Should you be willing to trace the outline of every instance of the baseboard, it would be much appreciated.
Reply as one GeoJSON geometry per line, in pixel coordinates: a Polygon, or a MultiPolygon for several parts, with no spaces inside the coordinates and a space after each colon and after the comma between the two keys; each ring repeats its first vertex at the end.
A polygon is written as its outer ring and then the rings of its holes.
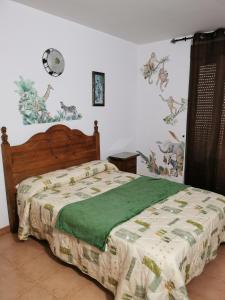
{"type": "Polygon", "coordinates": [[[10,232],[10,226],[6,226],[2,228],[0,228],[0,236],[4,235],[5,234],[10,232]]]}

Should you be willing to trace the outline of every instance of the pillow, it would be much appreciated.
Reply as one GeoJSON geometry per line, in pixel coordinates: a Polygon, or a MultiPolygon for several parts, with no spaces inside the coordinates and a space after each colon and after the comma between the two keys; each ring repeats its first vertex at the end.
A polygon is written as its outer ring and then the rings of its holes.
{"type": "Polygon", "coordinates": [[[67,184],[72,185],[78,181],[83,179],[105,171],[110,170],[118,170],[116,166],[112,164],[107,161],[96,160],[86,163],[80,165],[54,171],[40,175],[36,176],[30,177],[22,181],[17,187],[18,199],[24,196],[28,199],[37,193],[48,189],[53,187],[62,186],[67,184]]]}

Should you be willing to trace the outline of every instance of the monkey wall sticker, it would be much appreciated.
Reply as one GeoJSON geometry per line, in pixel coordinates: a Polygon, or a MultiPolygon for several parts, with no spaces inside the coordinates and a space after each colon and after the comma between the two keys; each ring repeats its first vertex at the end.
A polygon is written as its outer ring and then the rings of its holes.
{"type": "MultiPolygon", "coordinates": [[[[161,92],[163,93],[165,90],[169,82],[169,74],[165,67],[165,65],[169,60],[169,56],[164,57],[159,60],[155,52],[152,52],[149,59],[146,64],[145,63],[142,69],[141,69],[144,79],[148,79],[147,80],[149,84],[153,84],[154,80],[153,79],[153,75],[157,75],[156,86],[159,86],[161,92]]],[[[181,98],[180,102],[176,101],[173,96],[169,96],[168,98],[165,97],[161,94],[159,94],[159,98],[160,97],[162,101],[166,102],[169,109],[170,113],[169,115],[163,118],[163,120],[166,124],[173,125],[177,122],[176,117],[187,108],[187,100],[183,98],[181,98]]]]}
{"type": "Polygon", "coordinates": [[[165,64],[169,59],[168,55],[159,60],[157,59],[156,54],[155,52],[152,52],[149,59],[146,64],[145,63],[142,69],[141,69],[144,79],[148,79],[147,80],[149,84],[153,84],[154,81],[152,76],[157,74],[157,78],[156,85],[159,85],[161,91],[163,92],[166,87],[167,87],[169,80],[168,76],[170,76],[165,68],[165,64]]]}
{"type": "Polygon", "coordinates": [[[169,109],[170,114],[163,118],[163,120],[166,124],[171,125],[173,125],[177,123],[177,121],[176,117],[187,108],[187,100],[183,98],[181,98],[180,102],[177,101],[173,98],[175,97],[170,96],[167,98],[163,97],[160,93],[159,97],[160,97],[162,101],[166,102],[169,109]]]}
{"type": "MultiPolygon", "coordinates": [[[[187,100],[183,98],[178,98],[172,95],[168,95],[169,73],[167,70],[169,58],[169,56],[165,56],[159,60],[155,52],[151,52],[150,57],[141,70],[143,76],[152,87],[152,91],[150,101],[163,101],[168,109],[168,115],[161,117],[165,125],[175,126],[177,123],[177,116],[187,109],[187,100]],[[155,86],[152,85],[155,81],[155,86]],[[159,87],[160,93],[157,90],[159,87]]],[[[147,155],[140,151],[136,151],[140,154],[142,161],[150,172],[159,175],[169,177],[182,177],[183,175],[184,154],[185,148],[185,141],[178,139],[178,138],[174,131],[169,131],[169,139],[165,141],[159,141],[150,147],[150,153],[147,155]]]]}
{"type": "Polygon", "coordinates": [[[163,62],[161,67],[158,73],[158,78],[156,84],[157,86],[159,83],[160,89],[163,92],[167,86],[169,81],[168,74],[168,73],[164,66],[164,62],[163,62]]]}
{"type": "Polygon", "coordinates": [[[73,105],[67,106],[60,100],[60,108],[54,116],[48,111],[47,107],[47,103],[49,99],[51,91],[55,89],[48,83],[45,94],[43,96],[39,96],[38,92],[34,86],[34,82],[30,80],[24,80],[22,76],[20,76],[19,80],[14,82],[17,86],[16,94],[19,94],[20,99],[19,100],[19,110],[22,116],[24,126],[25,125],[43,123],[49,123],[63,121],[77,120],[82,118],[82,114],[78,113],[76,107],[73,105]]]}

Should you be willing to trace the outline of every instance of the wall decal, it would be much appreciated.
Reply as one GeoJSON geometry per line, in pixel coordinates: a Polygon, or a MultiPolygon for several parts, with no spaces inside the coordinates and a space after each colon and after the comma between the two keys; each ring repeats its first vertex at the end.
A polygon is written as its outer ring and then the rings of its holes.
{"type": "Polygon", "coordinates": [[[186,113],[188,105],[187,89],[189,77],[189,59],[190,51],[187,47],[173,48],[169,47],[167,41],[163,41],[149,44],[139,49],[138,58],[139,64],[138,89],[139,109],[138,114],[141,121],[137,125],[137,129],[139,133],[137,137],[138,150],[142,150],[142,159],[138,160],[138,174],[153,176],[154,173],[171,179],[179,182],[183,182],[183,178],[184,150],[184,143],[180,142],[186,140],[177,133],[182,133],[186,131],[186,113]],[[179,153],[170,152],[169,143],[181,143],[179,153]],[[180,141],[176,140],[168,130],[172,130],[176,134],[180,141]]]}
{"type": "Polygon", "coordinates": [[[169,109],[170,113],[169,115],[163,118],[163,120],[166,124],[171,125],[172,125],[176,124],[177,120],[176,117],[182,112],[186,110],[187,106],[187,100],[183,98],[181,98],[181,102],[177,102],[172,96],[169,96],[167,99],[165,98],[160,94],[159,96],[162,100],[162,101],[166,102],[169,109]]]}
{"type": "Polygon", "coordinates": [[[149,157],[148,157],[140,151],[137,151],[137,153],[139,153],[144,162],[151,173],[154,173],[158,175],[170,176],[170,172],[168,168],[160,165],[159,166],[156,160],[156,153],[152,151],[150,151],[149,157]]]}
{"type": "Polygon", "coordinates": [[[148,83],[150,84],[154,83],[153,82],[152,76],[158,72],[158,74],[156,84],[157,86],[159,83],[160,89],[163,92],[166,87],[167,86],[169,81],[168,74],[167,70],[165,70],[165,64],[169,59],[169,57],[168,56],[161,58],[163,59],[158,60],[156,56],[155,52],[152,52],[148,61],[146,64],[145,63],[142,69],[141,69],[144,79],[148,79],[148,83]]]}
{"type": "Polygon", "coordinates": [[[64,113],[64,118],[67,118],[67,116],[75,117],[76,120],[78,117],[78,115],[76,107],[74,105],[70,106],[66,106],[61,100],[60,102],[60,106],[64,113]]]}
{"type": "Polygon", "coordinates": [[[157,86],[159,82],[160,90],[163,92],[166,87],[167,86],[169,81],[167,69],[166,71],[164,67],[164,62],[163,62],[158,74],[158,78],[156,84],[157,86]]]}
{"type": "Polygon", "coordinates": [[[20,95],[19,106],[19,110],[22,116],[24,125],[43,123],[47,123],[63,121],[77,120],[82,118],[81,114],[77,112],[76,106],[66,106],[61,100],[60,105],[61,110],[58,110],[56,115],[52,116],[50,112],[47,109],[46,105],[52,89],[54,90],[52,86],[48,84],[45,94],[43,96],[39,96],[37,91],[34,86],[34,82],[30,80],[24,80],[22,76],[20,76],[18,81],[14,81],[18,88],[19,89],[15,91],[20,95]]]}
{"type": "Polygon", "coordinates": [[[185,148],[185,144],[184,142],[179,140],[175,134],[174,132],[170,131],[169,132],[172,138],[173,136],[173,141],[168,140],[164,142],[160,141],[156,142],[160,151],[163,155],[163,158],[161,163],[159,164],[157,160],[156,153],[151,150],[149,156],[150,157],[148,157],[140,151],[137,151],[141,156],[143,160],[150,172],[160,175],[177,177],[183,175],[184,153],[185,148]]]}

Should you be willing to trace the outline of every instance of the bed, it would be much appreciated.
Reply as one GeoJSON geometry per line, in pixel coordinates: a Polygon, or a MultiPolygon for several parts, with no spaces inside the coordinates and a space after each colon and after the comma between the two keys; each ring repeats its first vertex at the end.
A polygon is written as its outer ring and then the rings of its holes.
{"type": "Polygon", "coordinates": [[[194,277],[201,273],[206,263],[215,258],[219,245],[225,241],[225,197],[211,192],[191,187],[186,187],[182,190],[158,203],[145,209],[140,213],[112,229],[108,237],[105,251],[100,250],[94,246],[65,232],[55,228],[57,216],[63,207],[73,202],[81,202],[111,190],[122,186],[138,179],[139,175],[119,171],[113,164],[100,160],[100,147],[98,125],[96,120],[94,126],[94,135],[88,136],[76,129],[71,129],[63,125],[56,125],[51,127],[45,132],[36,134],[22,145],[10,146],[5,126],[2,130],[2,151],[10,226],[12,232],[18,232],[19,239],[26,240],[30,235],[40,239],[47,240],[53,253],[62,260],[77,267],[83,272],[94,278],[114,294],[116,300],[133,300],[146,299],[159,300],[170,299],[188,299],[186,284],[194,277]]]}

